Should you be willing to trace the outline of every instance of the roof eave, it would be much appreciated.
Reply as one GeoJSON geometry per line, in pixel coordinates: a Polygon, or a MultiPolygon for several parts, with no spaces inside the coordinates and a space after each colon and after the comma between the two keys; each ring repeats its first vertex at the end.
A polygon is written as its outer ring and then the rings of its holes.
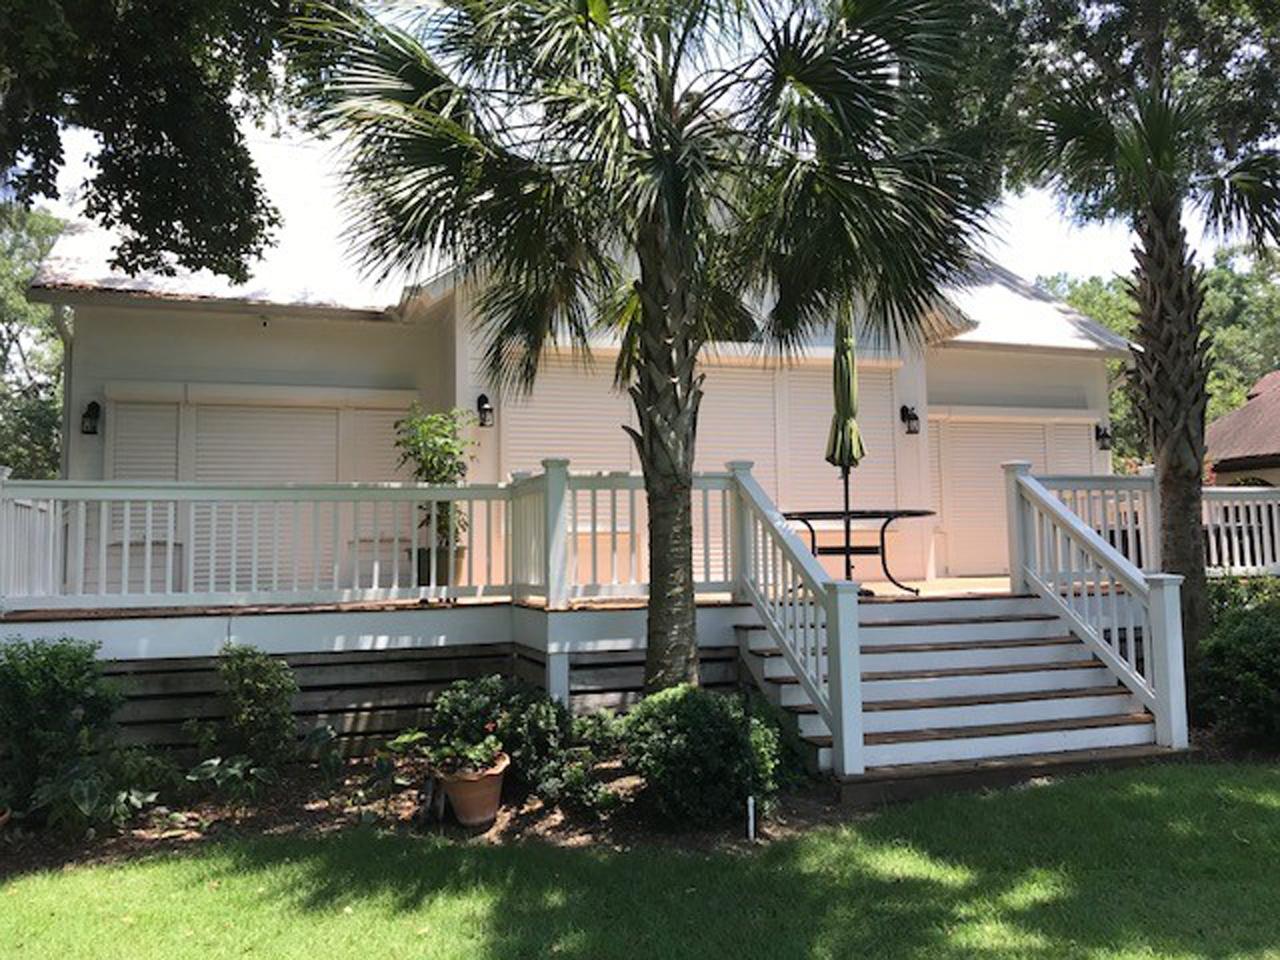
{"type": "Polygon", "coordinates": [[[352,307],[330,304],[288,303],[250,299],[140,293],[136,291],[33,284],[26,291],[28,301],[70,306],[124,306],[171,310],[215,312],[260,316],[287,316],[354,321],[385,322],[397,320],[397,308],[352,307]]]}

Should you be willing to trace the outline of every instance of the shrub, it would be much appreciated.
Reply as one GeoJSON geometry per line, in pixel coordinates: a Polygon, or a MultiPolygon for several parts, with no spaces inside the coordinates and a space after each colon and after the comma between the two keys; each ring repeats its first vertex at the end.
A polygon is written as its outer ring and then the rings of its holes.
{"type": "Polygon", "coordinates": [[[1195,710],[1198,720],[1217,726],[1228,736],[1280,748],[1280,598],[1251,605],[1245,605],[1222,615],[1202,645],[1192,684],[1195,710]]]}
{"type": "Polygon", "coordinates": [[[1208,606],[1211,628],[1237,611],[1254,609],[1262,605],[1280,601],[1280,577],[1224,577],[1211,579],[1208,584],[1208,606]]]}
{"type": "Polygon", "coordinates": [[[96,645],[71,639],[0,642],[0,782],[7,784],[8,803],[18,810],[27,810],[32,804],[41,782],[65,779],[73,766],[110,746],[113,733],[112,716],[122,701],[119,691],[101,675],[95,659],[96,645]]]}
{"type": "Polygon", "coordinates": [[[778,731],[759,717],[747,714],[740,699],[684,684],[647,697],[626,717],[624,738],[627,758],[645,781],[643,796],[663,819],[678,824],[707,825],[742,814],[746,797],[752,794],[763,801],[775,792],[780,756],[778,731]]]}
{"type": "Polygon", "coordinates": [[[222,652],[218,667],[228,711],[227,716],[218,732],[218,747],[225,756],[242,756],[258,767],[272,767],[293,757],[297,747],[297,725],[292,713],[292,700],[298,689],[292,671],[285,662],[249,645],[228,645],[222,652]]]}

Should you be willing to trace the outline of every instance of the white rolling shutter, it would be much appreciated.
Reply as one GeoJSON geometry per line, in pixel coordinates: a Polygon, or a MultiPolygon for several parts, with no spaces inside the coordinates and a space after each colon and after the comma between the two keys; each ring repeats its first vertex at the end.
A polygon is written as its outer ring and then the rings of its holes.
{"type": "Polygon", "coordinates": [[[1002,463],[1015,460],[1030,461],[1033,473],[1092,473],[1092,425],[1047,423],[1025,420],[992,421],[964,420],[931,421],[931,457],[935,456],[934,443],[938,442],[936,475],[941,519],[939,526],[946,534],[948,573],[953,576],[1001,575],[1008,572],[1005,495],[1002,463]]]}
{"type": "Polygon", "coordinates": [[[771,497],[777,497],[777,457],[775,443],[776,419],[773,372],[755,367],[707,366],[705,370],[704,395],[700,408],[696,444],[695,469],[700,472],[719,472],[724,470],[726,462],[733,460],[753,461],[753,475],[771,497]]]}
{"type": "MultiPolygon", "coordinates": [[[[831,373],[829,369],[805,368],[788,371],[788,427],[785,438],[787,457],[783,510],[838,509],[843,504],[839,471],[824,460],[833,403],[831,373]]],[[[898,506],[893,404],[893,373],[883,368],[859,369],[859,424],[868,454],[851,475],[851,495],[854,506],[864,508],[892,508],[898,506]]]]}
{"type": "Polygon", "coordinates": [[[400,452],[395,445],[396,434],[395,423],[406,415],[407,411],[379,409],[356,409],[349,412],[350,426],[347,442],[350,448],[342,451],[348,465],[348,474],[351,480],[361,482],[407,481],[412,479],[412,469],[410,465],[400,466],[400,452]]]}
{"type": "Polygon", "coordinates": [[[503,474],[519,471],[540,472],[542,459],[567,457],[573,471],[608,471],[637,469],[631,440],[621,427],[634,421],[629,397],[613,388],[612,366],[599,360],[590,368],[570,359],[555,358],[547,362],[539,372],[530,396],[504,401],[499,411],[503,474]]]}
{"type": "Polygon", "coordinates": [[[148,403],[120,402],[113,405],[108,429],[111,435],[112,462],[109,476],[113,479],[157,480],[176,480],[178,476],[178,454],[179,408],[176,403],[148,403]]]}
{"type": "Polygon", "coordinates": [[[335,482],[338,477],[338,411],[330,408],[209,405],[196,407],[195,478],[198,482],[270,483],[279,482],[335,482]]]}

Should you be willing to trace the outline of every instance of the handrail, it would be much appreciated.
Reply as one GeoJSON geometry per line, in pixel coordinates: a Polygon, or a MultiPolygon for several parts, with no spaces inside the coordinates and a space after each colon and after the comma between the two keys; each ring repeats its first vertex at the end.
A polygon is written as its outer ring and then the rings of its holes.
{"type": "Polygon", "coordinates": [[[802,543],[751,473],[749,463],[730,463],[737,487],[739,568],[735,581],[744,595],[751,601],[765,628],[832,735],[834,768],[839,775],[852,775],[864,772],[863,739],[858,638],[857,583],[833,580],[802,543]]]}
{"type": "Polygon", "coordinates": [[[1180,748],[1187,746],[1186,708],[1179,595],[1180,577],[1164,574],[1145,574],[1031,473],[1029,462],[1004,463],[1006,475],[1011,586],[1015,593],[1030,587],[1057,610],[1073,634],[1080,638],[1155,717],[1158,744],[1180,748]]]}

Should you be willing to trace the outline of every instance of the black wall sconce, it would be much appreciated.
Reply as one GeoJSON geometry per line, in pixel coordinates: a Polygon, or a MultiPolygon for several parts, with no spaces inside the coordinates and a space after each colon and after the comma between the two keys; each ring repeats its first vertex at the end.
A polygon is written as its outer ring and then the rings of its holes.
{"type": "Polygon", "coordinates": [[[492,427],[494,423],[494,408],[487,395],[481,394],[477,399],[476,410],[477,408],[478,425],[481,427],[492,427]]]}
{"type": "Polygon", "coordinates": [[[1112,448],[1112,436],[1108,427],[1101,424],[1095,425],[1095,437],[1099,451],[1110,451],[1112,448]]]}
{"type": "Polygon", "coordinates": [[[918,435],[920,432],[920,419],[914,407],[903,405],[900,409],[900,419],[905,426],[907,435],[918,435]]]}
{"type": "Polygon", "coordinates": [[[82,434],[89,435],[97,435],[99,432],[99,425],[101,417],[101,407],[99,403],[95,401],[91,401],[86,406],[82,415],[80,429],[82,434]]]}

